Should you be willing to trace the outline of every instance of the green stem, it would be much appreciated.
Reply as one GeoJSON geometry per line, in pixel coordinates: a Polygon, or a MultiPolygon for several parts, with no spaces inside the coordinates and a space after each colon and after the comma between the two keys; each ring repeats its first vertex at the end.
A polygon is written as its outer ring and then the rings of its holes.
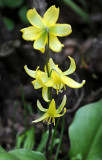
{"type": "Polygon", "coordinates": [[[46,58],[46,68],[48,76],[49,78],[50,75],[48,67],[49,55],[49,32],[48,35],[48,42],[46,50],[46,55],[47,53],[46,58]]]}
{"type": "Polygon", "coordinates": [[[60,119],[58,119],[56,124],[52,138],[52,140],[50,152],[50,160],[51,160],[51,159],[53,148],[54,141],[56,132],[59,122],[60,119]]]}
{"type": "Polygon", "coordinates": [[[55,160],[57,160],[60,148],[62,141],[64,130],[64,126],[65,120],[63,115],[62,120],[63,118],[62,125],[61,133],[60,137],[60,141],[58,145],[58,147],[56,153],[55,160]]]}
{"type": "MultiPolygon", "coordinates": [[[[46,145],[46,156],[47,160],[49,160],[49,149],[48,151],[49,146],[52,136],[52,124],[49,124],[49,134],[48,139],[46,145]]],[[[48,67],[49,55],[49,32],[48,35],[48,42],[46,52],[47,53],[46,58],[46,68],[48,76],[49,77],[50,77],[49,66],[48,67]]],[[[52,99],[52,89],[50,86],[48,89],[48,98],[51,102],[52,99]]],[[[48,102],[48,106],[50,103],[50,102],[48,102]]]]}

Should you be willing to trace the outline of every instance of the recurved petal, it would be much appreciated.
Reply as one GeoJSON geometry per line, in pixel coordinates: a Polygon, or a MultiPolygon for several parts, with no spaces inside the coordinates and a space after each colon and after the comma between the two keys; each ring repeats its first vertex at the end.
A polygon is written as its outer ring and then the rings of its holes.
{"type": "Polygon", "coordinates": [[[22,37],[23,39],[29,41],[33,41],[39,37],[41,35],[42,29],[32,26],[19,30],[23,33],[22,37]]]}
{"type": "Polygon", "coordinates": [[[27,18],[31,24],[39,28],[44,28],[45,27],[43,21],[42,17],[39,15],[35,9],[36,8],[32,9],[29,9],[27,13],[27,18]]]}
{"type": "Polygon", "coordinates": [[[61,112],[64,107],[66,103],[67,98],[65,94],[63,98],[63,99],[59,107],[56,111],[58,114],[61,112]]]}
{"type": "Polygon", "coordinates": [[[40,50],[43,54],[45,50],[45,46],[47,41],[47,32],[42,32],[42,33],[39,38],[35,40],[34,45],[33,47],[38,50],[40,50]]]}
{"type": "Polygon", "coordinates": [[[58,73],[62,73],[62,71],[57,67],[59,66],[54,64],[56,63],[54,63],[52,58],[50,58],[49,61],[49,65],[50,71],[53,70],[57,71],[58,73]]]}
{"type": "Polygon", "coordinates": [[[60,43],[60,42],[56,36],[50,34],[49,39],[49,45],[52,51],[53,50],[55,52],[60,52],[62,48],[63,46],[64,48],[64,45],[60,43]]]}
{"type": "Polygon", "coordinates": [[[51,6],[45,13],[43,19],[45,23],[47,26],[51,26],[55,24],[58,19],[59,15],[59,8],[56,8],[55,5],[51,6]]]}
{"type": "Polygon", "coordinates": [[[56,113],[55,117],[60,117],[64,115],[66,111],[66,108],[64,108],[64,112],[61,114],[56,113]]]}
{"type": "Polygon", "coordinates": [[[41,85],[36,81],[38,80],[34,80],[33,82],[32,80],[32,83],[35,89],[39,89],[43,86],[41,85]]]}
{"type": "Polygon", "coordinates": [[[46,112],[48,110],[44,108],[43,107],[40,102],[41,101],[37,100],[37,105],[40,111],[41,109],[42,112],[46,112]]]}
{"type": "Polygon", "coordinates": [[[50,27],[49,32],[55,36],[57,36],[61,37],[69,35],[72,31],[71,26],[72,25],[66,24],[55,24],[54,26],[50,27]]]}
{"type": "Polygon", "coordinates": [[[80,88],[85,84],[85,80],[82,81],[82,83],[79,83],[70,78],[66,76],[64,76],[60,79],[62,79],[63,83],[72,88],[80,88]]]}
{"type": "Polygon", "coordinates": [[[30,70],[27,66],[26,64],[24,67],[24,68],[27,74],[33,78],[35,78],[35,75],[36,71],[30,70]]]}
{"type": "Polygon", "coordinates": [[[73,73],[76,69],[76,65],[74,59],[69,56],[68,56],[70,60],[70,66],[68,70],[64,72],[63,71],[63,75],[68,75],[73,73]]]}
{"type": "Polygon", "coordinates": [[[32,121],[32,123],[36,123],[42,121],[48,117],[48,114],[46,112],[43,116],[36,120],[32,121]]]}
{"type": "Polygon", "coordinates": [[[42,96],[45,101],[48,102],[50,101],[48,97],[48,87],[43,87],[42,90],[42,96]]]}

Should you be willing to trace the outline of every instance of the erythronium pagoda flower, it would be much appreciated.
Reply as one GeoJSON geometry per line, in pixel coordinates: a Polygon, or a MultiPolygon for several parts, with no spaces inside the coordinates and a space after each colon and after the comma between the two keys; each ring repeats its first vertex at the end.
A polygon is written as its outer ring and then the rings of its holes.
{"type": "Polygon", "coordinates": [[[27,18],[31,24],[33,26],[26,27],[28,28],[21,29],[21,32],[23,32],[23,36],[22,36],[24,40],[30,41],[34,41],[34,43],[33,47],[38,50],[40,50],[43,54],[45,51],[45,46],[48,42],[48,34],[49,36],[49,45],[50,49],[56,52],[62,51],[61,50],[64,45],[60,43],[60,42],[57,37],[57,36],[61,37],[69,35],[72,31],[71,26],[68,24],[62,24],[56,23],[58,19],[59,15],[59,8],[57,8],[53,5],[46,11],[43,17],[43,18],[38,14],[35,8],[33,9],[29,9],[27,13],[27,18]]]}
{"type": "Polygon", "coordinates": [[[45,122],[43,121],[48,121],[47,125],[48,124],[50,124],[51,123],[51,119],[52,119],[52,124],[53,122],[55,126],[55,119],[56,117],[60,117],[64,115],[66,111],[66,108],[63,107],[65,106],[66,102],[66,98],[67,99],[65,94],[63,98],[63,99],[58,109],[56,109],[56,106],[55,101],[56,100],[52,99],[49,105],[49,108],[47,109],[43,108],[43,107],[40,102],[41,101],[37,100],[37,105],[39,109],[43,112],[45,112],[43,116],[38,119],[34,121],[31,122],[36,123],[41,121],[45,122]],[[64,108],[64,110],[63,114],[60,114],[63,109],[64,108]]]}
{"type": "Polygon", "coordinates": [[[45,68],[45,72],[40,71],[38,67],[36,71],[35,71],[28,69],[28,67],[26,65],[24,66],[25,70],[29,76],[36,79],[31,83],[33,84],[35,89],[43,88],[42,89],[42,95],[44,99],[44,100],[48,102],[49,101],[48,96],[48,87],[52,87],[57,90],[57,95],[59,91],[61,93],[63,86],[65,90],[66,89],[65,86],[66,85],[72,88],[80,88],[85,84],[85,80],[82,81],[82,83],[79,83],[68,77],[66,76],[71,74],[75,71],[76,67],[74,59],[69,56],[70,61],[71,63],[69,69],[67,71],[63,72],[58,68],[58,65],[55,65],[55,64],[52,59],[52,58],[49,59],[48,68],[49,68],[50,76],[51,77],[48,77],[46,69],[46,65],[45,68]]]}
{"type": "MultiPolygon", "coordinates": [[[[51,77],[52,81],[49,81],[45,83],[46,87],[48,85],[49,87],[49,85],[53,86],[53,88],[57,90],[57,95],[58,93],[58,92],[62,92],[61,88],[62,90],[63,86],[65,90],[66,89],[65,85],[66,85],[72,88],[80,88],[85,84],[85,80],[82,81],[82,83],[79,83],[68,77],[66,76],[72,74],[75,70],[76,69],[76,65],[74,59],[69,56],[68,56],[70,60],[71,64],[70,62],[70,66],[68,70],[64,72],[61,71],[58,67],[58,65],[55,65],[55,64],[52,59],[51,57],[49,60],[49,65],[48,63],[49,67],[50,72],[49,70],[50,74],[51,72],[51,77]]],[[[45,69],[46,71],[46,68],[45,69]]]]}
{"type": "MultiPolygon", "coordinates": [[[[43,99],[47,102],[49,102],[48,95],[48,84],[46,87],[45,83],[52,80],[50,79],[52,78],[48,78],[47,72],[43,72],[39,70],[39,67],[37,67],[36,71],[35,71],[28,69],[27,65],[25,65],[24,68],[28,75],[32,77],[33,78],[34,78],[36,79],[32,81],[32,83],[35,89],[39,89],[42,88],[42,95],[43,99]]],[[[50,84],[49,87],[51,87],[50,84]]]]}

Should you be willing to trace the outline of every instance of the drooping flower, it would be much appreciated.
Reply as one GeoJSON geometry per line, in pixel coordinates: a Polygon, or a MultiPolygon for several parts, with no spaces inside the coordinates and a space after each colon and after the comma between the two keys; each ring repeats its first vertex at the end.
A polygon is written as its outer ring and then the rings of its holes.
{"type": "MultiPolygon", "coordinates": [[[[54,64],[56,63],[54,63],[51,57],[49,60],[49,65],[48,63],[49,67],[50,72],[49,70],[51,76],[51,80],[45,83],[46,87],[47,85],[49,86],[50,84],[53,88],[57,90],[57,95],[59,90],[59,92],[63,90],[61,90],[64,86],[64,89],[66,89],[65,85],[66,85],[72,88],[80,88],[85,84],[85,80],[82,81],[82,83],[79,83],[75,81],[66,75],[69,75],[73,73],[75,71],[76,67],[74,59],[69,56],[70,61],[71,63],[69,69],[67,71],[63,72],[57,67],[59,66],[54,64]]],[[[45,69],[46,71],[46,68],[45,69]]]]}
{"type": "Polygon", "coordinates": [[[48,102],[49,101],[48,96],[48,87],[52,87],[57,90],[57,95],[58,93],[58,92],[62,92],[62,88],[66,89],[65,85],[66,85],[72,88],[80,88],[85,84],[85,80],[82,81],[82,83],[79,83],[75,81],[66,75],[69,75],[73,73],[75,71],[76,67],[74,59],[69,56],[69,58],[71,62],[69,69],[67,71],[63,72],[58,68],[58,65],[55,65],[55,64],[52,59],[51,57],[49,60],[48,67],[49,69],[50,77],[48,77],[46,69],[46,65],[45,68],[45,72],[43,72],[39,70],[39,67],[37,67],[36,71],[30,70],[25,64],[24,68],[28,75],[32,77],[33,78],[34,78],[36,79],[32,81],[32,83],[35,89],[39,89],[42,88],[42,96],[44,100],[48,102]]]}
{"type": "Polygon", "coordinates": [[[35,89],[39,89],[42,88],[42,96],[45,101],[49,102],[48,95],[48,87],[51,87],[50,83],[49,86],[46,86],[45,83],[50,81],[51,78],[48,78],[47,73],[48,72],[43,72],[39,70],[39,67],[37,67],[36,71],[30,70],[27,66],[26,64],[24,67],[24,68],[26,72],[30,77],[31,77],[36,79],[32,81],[32,83],[35,89]]]}
{"type": "Polygon", "coordinates": [[[41,101],[37,100],[37,105],[39,109],[43,112],[45,112],[43,116],[36,120],[32,121],[32,123],[36,123],[41,121],[45,122],[43,121],[48,121],[47,125],[48,124],[51,123],[51,119],[53,124],[54,123],[55,126],[55,118],[60,117],[64,115],[66,111],[66,107],[65,109],[64,106],[65,106],[66,102],[66,98],[67,99],[65,94],[63,98],[63,99],[58,109],[56,109],[56,106],[55,101],[53,98],[52,101],[51,100],[50,104],[48,109],[43,108],[43,107],[40,102],[41,101]],[[65,111],[61,114],[60,114],[63,109],[64,108],[64,110],[65,111]]]}
{"type": "Polygon", "coordinates": [[[33,44],[34,49],[40,50],[43,54],[45,51],[45,46],[48,42],[48,33],[49,35],[49,45],[50,49],[56,52],[62,51],[61,50],[64,45],[60,43],[60,42],[57,37],[57,36],[61,37],[69,35],[72,31],[71,26],[68,24],[62,24],[56,23],[58,19],[59,15],[59,8],[57,8],[53,5],[46,11],[43,17],[43,18],[38,14],[35,8],[33,9],[29,9],[27,13],[27,18],[31,24],[33,26],[26,27],[28,28],[21,29],[21,32],[23,32],[23,36],[22,36],[24,40],[30,41],[34,41],[34,46],[33,44]]]}

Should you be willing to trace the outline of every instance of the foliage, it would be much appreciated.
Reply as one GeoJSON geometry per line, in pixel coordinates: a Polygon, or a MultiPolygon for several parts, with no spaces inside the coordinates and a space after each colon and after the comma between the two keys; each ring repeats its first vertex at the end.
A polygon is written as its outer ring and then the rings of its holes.
{"type": "MultiPolygon", "coordinates": [[[[64,0],[65,3],[70,7],[78,14],[87,21],[87,22],[91,27],[92,29],[93,27],[93,23],[90,17],[87,12],[86,12],[82,9],[74,2],[72,1],[74,0],[64,0]]],[[[86,6],[86,4],[84,0],[81,0],[81,2],[84,6],[85,8],[86,6]]]]}
{"type": "Polygon", "coordinates": [[[102,100],[99,101],[91,104],[89,104],[85,106],[80,109],[79,110],[76,114],[73,122],[69,129],[69,133],[71,144],[71,149],[69,154],[72,159],[70,160],[77,160],[79,156],[80,158],[81,156],[80,160],[84,160],[82,159],[89,160],[101,160],[102,158],[102,100]]]}
{"type": "Polygon", "coordinates": [[[8,159],[13,160],[46,160],[46,159],[42,153],[33,151],[28,149],[20,149],[12,150],[7,153],[8,152],[3,151],[2,146],[0,149],[0,160],[10,160],[8,159]]]}
{"type": "Polygon", "coordinates": [[[5,23],[6,28],[10,31],[14,29],[15,25],[13,20],[7,17],[3,17],[4,25],[5,23]]]}

